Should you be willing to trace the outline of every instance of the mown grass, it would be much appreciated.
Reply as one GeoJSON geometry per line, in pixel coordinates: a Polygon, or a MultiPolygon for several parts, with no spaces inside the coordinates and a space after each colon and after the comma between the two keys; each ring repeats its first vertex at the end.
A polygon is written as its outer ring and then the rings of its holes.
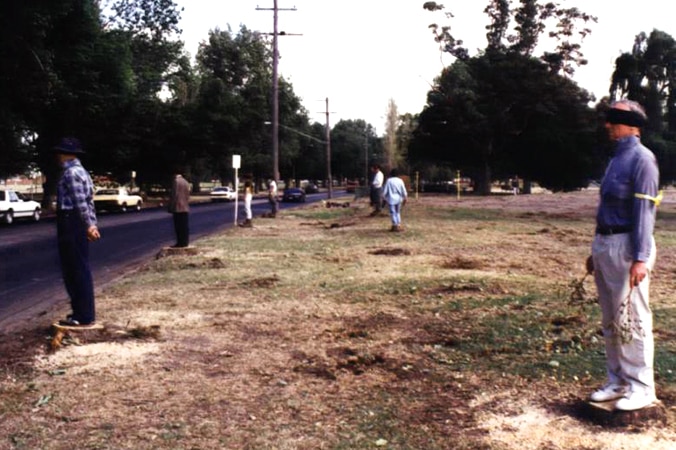
{"type": "MultiPolygon", "coordinates": [[[[231,229],[196,242],[199,254],[159,258],[105,289],[98,301],[99,315],[129,335],[119,346],[136,340],[159,347],[134,366],[91,368],[77,376],[40,377],[34,391],[21,390],[16,384],[2,391],[11,395],[0,411],[6,436],[0,448],[75,448],[80,441],[90,448],[269,448],[507,449],[526,448],[516,439],[512,445],[494,443],[482,419],[486,415],[517,416],[523,398],[550,408],[553,401],[565,403],[573,392],[581,398],[605,379],[604,352],[592,277],[582,279],[581,264],[588,255],[593,217],[491,208],[465,208],[453,201],[441,206],[412,201],[404,209],[405,233],[389,233],[389,217],[370,218],[365,207],[333,208],[314,206],[282,212],[276,220],[254,219],[254,229],[231,229]],[[34,410],[35,399],[54,393],[53,401],[34,410]],[[88,395],[106,400],[83,408],[88,395]],[[63,420],[77,421],[77,429],[63,425],[63,420]],[[90,386],[85,390],[73,390],[74,384],[90,386]],[[27,416],[40,418],[27,426],[27,416]]],[[[671,277],[662,276],[655,279],[656,373],[661,394],[673,391],[676,369],[676,316],[670,296],[671,277]]],[[[664,220],[658,233],[661,250],[669,255],[676,227],[664,220]]],[[[530,448],[564,448],[549,438],[530,448]]],[[[569,448],[613,448],[600,442],[598,446],[569,448]]]]}
{"type": "MultiPolygon", "coordinates": [[[[200,245],[222,254],[227,268],[204,271],[204,255],[186,257],[177,268],[175,261],[157,261],[153,269],[142,273],[136,281],[142,284],[166,285],[177,281],[177,270],[194,270],[191,282],[205,285],[222,283],[224,278],[250,280],[266,274],[262,269],[273,263],[277,267],[292,266],[292,275],[278,282],[291,294],[315,290],[332,296],[335,301],[356,304],[393,304],[425,316],[446,315],[450,324],[466,330],[451,346],[439,345],[438,351],[453,370],[491,372],[497,376],[508,373],[530,379],[555,378],[560,381],[601,380],[604,375],[604,354],[599,312],[592,297],[583,305],[570,303],[571,286],[564,280],[546,279],[536,280],[527,272],[506,278],[479,270],[459,271],[430,270],[424,265],[410,264],[411,256],[402,255],[400,271],[385,273],[375,279],[359,277],[365,271],[378,271],[378,266],[357,256],[361,249],[377,246],[415,249],[418,254],[435,249],[440,240],[451,254],[454,246],[467,250],[466,243],[476,238],[477,230],[490,234],[488,240],[498,242],[511,234],[537,235],[542,226],[529,215],[510,211],[454,208],[421,207],[415,216],[428,222],[443,221],[445,229],[458,232],[452,243],[435,237],[431,242],[429,233],[416,226],[395,238],[375,241],[372,234],[352,230],[347,227],[338,232],[329,230],[331,223],[340,223],[355,217],[355,210],[350,208],[294,210],[289,216],[302,221],[296,239],[280,238],[273,229],[270,233],[208,238],[200,245]],[[500,290],[524,292],[520,295],[499,295],[500,290]]],[[[658,340],[656,352],[656,376],[668,384],[676,381],[676,343],[658,340]]],[[[667,330],[676,329],[676,316],[671,309],[657,306],[654,314],[657,327],[667,330]]],[[[566,226],[589,227],[588,222],[565,218],[566,226]]]]}
{"type": "MultiPolygon", "coordinates": [[[[592,293],[583,305],[570,302],[571,286],[569,280],[542,279],[536,286],[529,274],[521,274],[508,281],[518,291],[537,291],[520,295],[495,296],[490,287],[496,284],[495,275],[473,271],[470,277],[463,273],[450,277],[440,273],[422,279],[416,267],[409,267],[405,277],[380,280],[377,285],[351,285],[349,278],[322,284],[325,288],[350,291],[352,302],[372,301],[374,291],[394,302],[424,314],[448,314],[451,323],[467,330],[452,346],[440,345],[438,350],[446,355],[453,370],[491,372],[497,375],[507,373],[531,379],[554,378],[560,381],[602,380],[605,373],[603,340],[600,328],[600,314],[592,293]],[[428,293],[435,287],[441,287],[440,292],[428,293]],[[465,292],[460,299],[456,292],[465,292]]],[[[464,227],[458,228],[458,222],[476,230],[490,229],[503,237],[517,231],[521,234],[538,234],[542,223],[533,220],[532,215],[502,210],[464,209],[456,206],[447,208],[422,208],[417,217],[445,221],[450,230],[464,231],[464,227]]],[[[672,340],[657,340],[655,372],[658,379],[667,384],[676,382],[676,343],[672,340]]],[[[654,309],[656,329],[673,330],[676,325],[676,315],[671,307],[661,308],[658,304],[654,309]]],[[[418,228],[397,241],[398,245],[420,248],[428,235],[418,228]]],[[[545,217],[548,222],[589,229],[588,219],[545,217]]],[[[297,214],[306,219],[314,219],[324,214],[306,210],[297,214]]],[[[673,233],[665,233],[669,236],[660,236],[660,244],[668,248],[673,233]]],[[[369,245],[367,240],[360,244],[358,236],[354,245],[369,245]]],[[[333,220],[341,219],[340,214],[334,214],[333,220]]],[[[588,288],[593,291],[593,285],[589,279],[588,288]]]]}

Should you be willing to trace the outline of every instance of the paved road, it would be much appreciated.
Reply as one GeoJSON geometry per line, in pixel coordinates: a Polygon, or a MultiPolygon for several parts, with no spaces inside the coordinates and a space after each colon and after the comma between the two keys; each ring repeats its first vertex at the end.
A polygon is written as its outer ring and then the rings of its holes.
{"type": "MultiPolygon", "coordinates": [[[[62,282],[55,236],[55,224],[53,219],[46,218],[37,223],[17,221],[10,226],[0,226],[0,332],[10,331],[20,327],[17,317],[36,316],[44,314],[60,302],[67,305],[67,296],[62,282]]],[[[100,287],[132,270],[151,258],[164,246],[172,245],[175,241],[171,215],[161,208],[150,208],[142,211],[122,214],[100,214],[98,218],[102,239],[90,245],[90,259],[96,287],[100,287]]],[[[226,203],[199,203],[191,206],[190,220],[191,240],[234,226],[234,202],[226,203]]],[[[253,203],[254,218],[270,210],[266,199],[256,199],[253,203]]],[[[326,194],[308,195],[308,202],[321,200],[326,194]]],[[[239,202],[238,221],[243,220],[243,202],[239,202]]],[[[298,205],[282,203],[282,209],[298,205]]]]}

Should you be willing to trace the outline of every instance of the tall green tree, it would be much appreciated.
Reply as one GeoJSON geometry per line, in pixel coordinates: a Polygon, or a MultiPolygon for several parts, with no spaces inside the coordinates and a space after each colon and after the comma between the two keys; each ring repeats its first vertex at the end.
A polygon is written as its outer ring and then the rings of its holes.
{"type": "Polygon", "coordinates": [[[631,52],[626,52],[616,59],[609,92],[612,100],[627,98],[635,100],[644,105],[650,119],[649,130],[659,133],[666,129],[676,134],[676,40],[667,33],[654,29],[650,34],[640,33],[636,36],[631,52]]]}
{"type": "Polygon", "coordinates": [[[164,89],[173,87],[172,80],[176,80],[176,73],[185,72],[186,57],[182,53],[182,42],[178,40],[181,9],[173,0],[108,0],[101,16],[106,34],[113,34],[125,43],[128,55],[128,73],[132,92],[127,98],[111,105],[110,116],[119,129],[97,134],[99,139],[91,143],[105,155],[107,169],[120,181],[127,179],[132,170],[137,171],[140,181],[147,184],[166,182],[172,167],[164,166],[158,171],[158,162],[167,159],[175,160],[178,156],[165,155],[175,153],[176,139],[169,140],[162,133],[164,121],[175,118],[179,121],[174,127],[168,126],[172,131],[181,130],[181,119],[171,112],[175,110],[170,103],[162,100],[159,95],[164,89]],[[158,160],[160,153],[166,156],[158,160]]]}
{"type": "MultiPolygon", "coordinates": [[[[271,119],[272,56],[269,44],[261,35],[241,26],[237,34],[229,30],[216,29],[210,32],[208,41],[200,45],[197,56],[198,73],[200,81],[200,92],[196,114],[202,150],[219,178],[226,181],[232,177],[231,158],[234,153],[242,156],[242,171],[262,177],[267,175],[271,166],[271,135],[269,123],[271,119]]],[[[307,114],[300,100],[293,90],[293,86],[281,77],[279,81],[280,162],[283,178],[294,179],[303,141],[302,134],[310,128],[307,114]]]]}
{"type": "MultiPolygon", "coordinates": [[[[87,149],[86,164],[95,173],[129,174],[132,168],[139,169],[141,157],[149,145],[161,145],[156,138],[158,118],[162,116],[163,103],[156,96],[176,62],[181,44],[173,39],[177,34],[178,13],[174,1],[156,0],[101,2],[95,0],[9,1],[0,3],[0,20],[3,26],[0,32],[0,68],[3,74],[0,96],[4,101],[0,107],[0,139],[9,144],[8,160],[26,162],[37,159],[40,166],[48,175],[46,203],[56,177],[51,148],[59,137],[69,135],[80,137],[87,149]],[[135,11],[120,9],[123,4],[135,6],[135,11]]],[[[16,167],[6,166],[7,171],[15,171],[16,167]]]]}
{"type": "MultiPolygon", "coordinates": [[[[446,161],[474,177],[481,193],[489,194],[493,177],[518,173],[555,189],[570,189],[583,182],[580,176],[573,176],[575,169],[585,169],[585,151],[590,151],[588,139],[576,140],[572,137],[581,132],[586,136],[591,132],[586,125],[591,113],[587,105],[591,96],[564,77],[573,73],[575,65],[587,63],[573,37],[584,38],[589,32],[588,28],[577,29],[574,24],[592,22],[597,19],[574,8],[564,9],[555,4],[528,0],[521,0],[516,8],[508,0],[493,0],[484,10],[489,19],[486,50],[473,58],[451,32],[451,27],[431,26],[435,39],[445,51],[456,57],[456,61],[441,73],[428,95],[427,104],[420,116],[419,127],[409,150],[412,159],[433,163],[435,159],[446,161]],[[576,161],[566,172],[565,179],[545,165],[547,161],[563,159],[552,147],[550,136],[541,127],[557,128],[557,150],[564,152],[568,161],[576,161]],[[544,53],[538,58],[532,56],[552,19],[555,25],[547,35],[557,43],[554,51],[544,53]]],[[[427,1],[422,7],[432,11],[443,11],[443,5],[427,1]]]]}
{"type": "Polygon", "coordinates": [[[637,101],[645,107],[649,120],[642,137],[643,141],[655,152],[660,164],[660,171],[663,181],[676,179],[676,40],[664,31],[654,30],[648,35],[642,31],[635,38],[631,51],[623,53],[616,59],[609,92],[611,100],[627,98],[637,101]]]}
{"type": "Polygon", "coordinates": [[[376,137],[374,128],[362,119],[355,120],[340,120],[331,131],[331,165],[334,179],[341,180],[345,179],[352,180],[360,180],[367,176],[368,166],[373,160],[382,163],[385,157],[382,141],[376,137]]]}
{"type": "Polygon", "coordinates": [[[389,99],[386,115],[386,121],[384,138],[383,139],[384,143],[385,159],[384,163],[387,168],[392,168],[396,167],[401,169],[401,166],[405,159],[404,151],[400,144],[398,133],[401,123],[401,118],[399,114],[397,106],[394,99],[389,99]]]}
{"type": "Polygon", "coordinates": [[[200,82],[197,108],[196,109],[197,141],[200,148],[209,161],[215,175],[223,181],[231,179],[231,163],[233,154],[241,154],[244,172],[258,172],[263,165],[259,154],[265,145],[265,140],[260,138],[264,133],[264,123],[269,114],[269,95],[271,83],[271,55],[262,37],[242,26],[236,36],[230,29],[224,30],[217,29],[210,31],[208,40],[200,45],[197,55],[197,69],[200,82]]]}
{"type": "MultiPolygon", "coordinates": [[[[55,130],[66,128],[79,117],[87,118],[96,110],[89,104],[96,90],[94,85],[104,85],[104,75],[100,75],[100,65],[104,62],[97,54],[93,45],[100,37],[99,11],[94,3],[71,0],[55,0],[51,2],[10,0],[0,3],[0,67],[3,82],[0,86],[0,134],[7,159],[24,164],[37,156],[37,151],[41,142],[53,141],[55,130]]],[[[1,170],[7,173],[19,168],[7,163],[1,170]]],[[[45,166],[48,162],[43,160],[40,165],[45,166]]]]}

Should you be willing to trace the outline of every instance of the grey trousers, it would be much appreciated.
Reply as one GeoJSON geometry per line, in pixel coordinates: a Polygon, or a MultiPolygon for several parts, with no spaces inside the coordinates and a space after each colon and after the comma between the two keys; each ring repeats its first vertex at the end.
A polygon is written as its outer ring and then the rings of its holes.
{"type": "Polygon", "coordinates": [[[655,391],[653,363],[654,359],[654,347],[652,314],[649,304],[649,293],[650,275],[655,264],[656,246],[653,238],[650,259],[646,263],[649,270],[649,275],[637,286],[630,289],[629,282],[629,271],[633,262],[631,236],[630,232],[608,236],[596,235],[592,245],[592,255],[594,266],[594,276],[598,293],[602,316],[606,355],[606,367],[609,382],[628,386],[632,392],[643,392],[654,395],[655,391]]]}

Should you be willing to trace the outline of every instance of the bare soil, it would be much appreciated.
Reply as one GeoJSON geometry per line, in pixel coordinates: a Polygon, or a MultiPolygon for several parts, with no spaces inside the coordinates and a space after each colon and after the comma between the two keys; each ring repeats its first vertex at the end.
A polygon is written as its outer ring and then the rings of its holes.
{"type": "Polygon", "coordinates": [[[661,415],[619,427],[597,422],[586,414],[585,396],[603,381],[603,351],[590,278],[585,278],[584,261],[591,245],[597,192],[585,191],[575,193],[480,197],[421,196],[410,200],[404,211],[404,233],[389,233],[389,216],[370,217],[368,203],[346,199],[350,206],[310,205],[297,211],[284,210],[276,219],[255,218],[252,229],[237,228],[197,242],[189,254],[166,252],[111,285],[99,287],[97,309],[104,331],[77,332],[52,349],[50,323],[69,312],[65,302],[33,319],[32,325],[0,334],[0,449],[344,449],[367,448],[406,449],[676,449],[676,404],[674,343],[676,208],[670,191],[660,210],[656,233],[659,255],[651,289],[656,315],[657,368],[661,415]]]}

